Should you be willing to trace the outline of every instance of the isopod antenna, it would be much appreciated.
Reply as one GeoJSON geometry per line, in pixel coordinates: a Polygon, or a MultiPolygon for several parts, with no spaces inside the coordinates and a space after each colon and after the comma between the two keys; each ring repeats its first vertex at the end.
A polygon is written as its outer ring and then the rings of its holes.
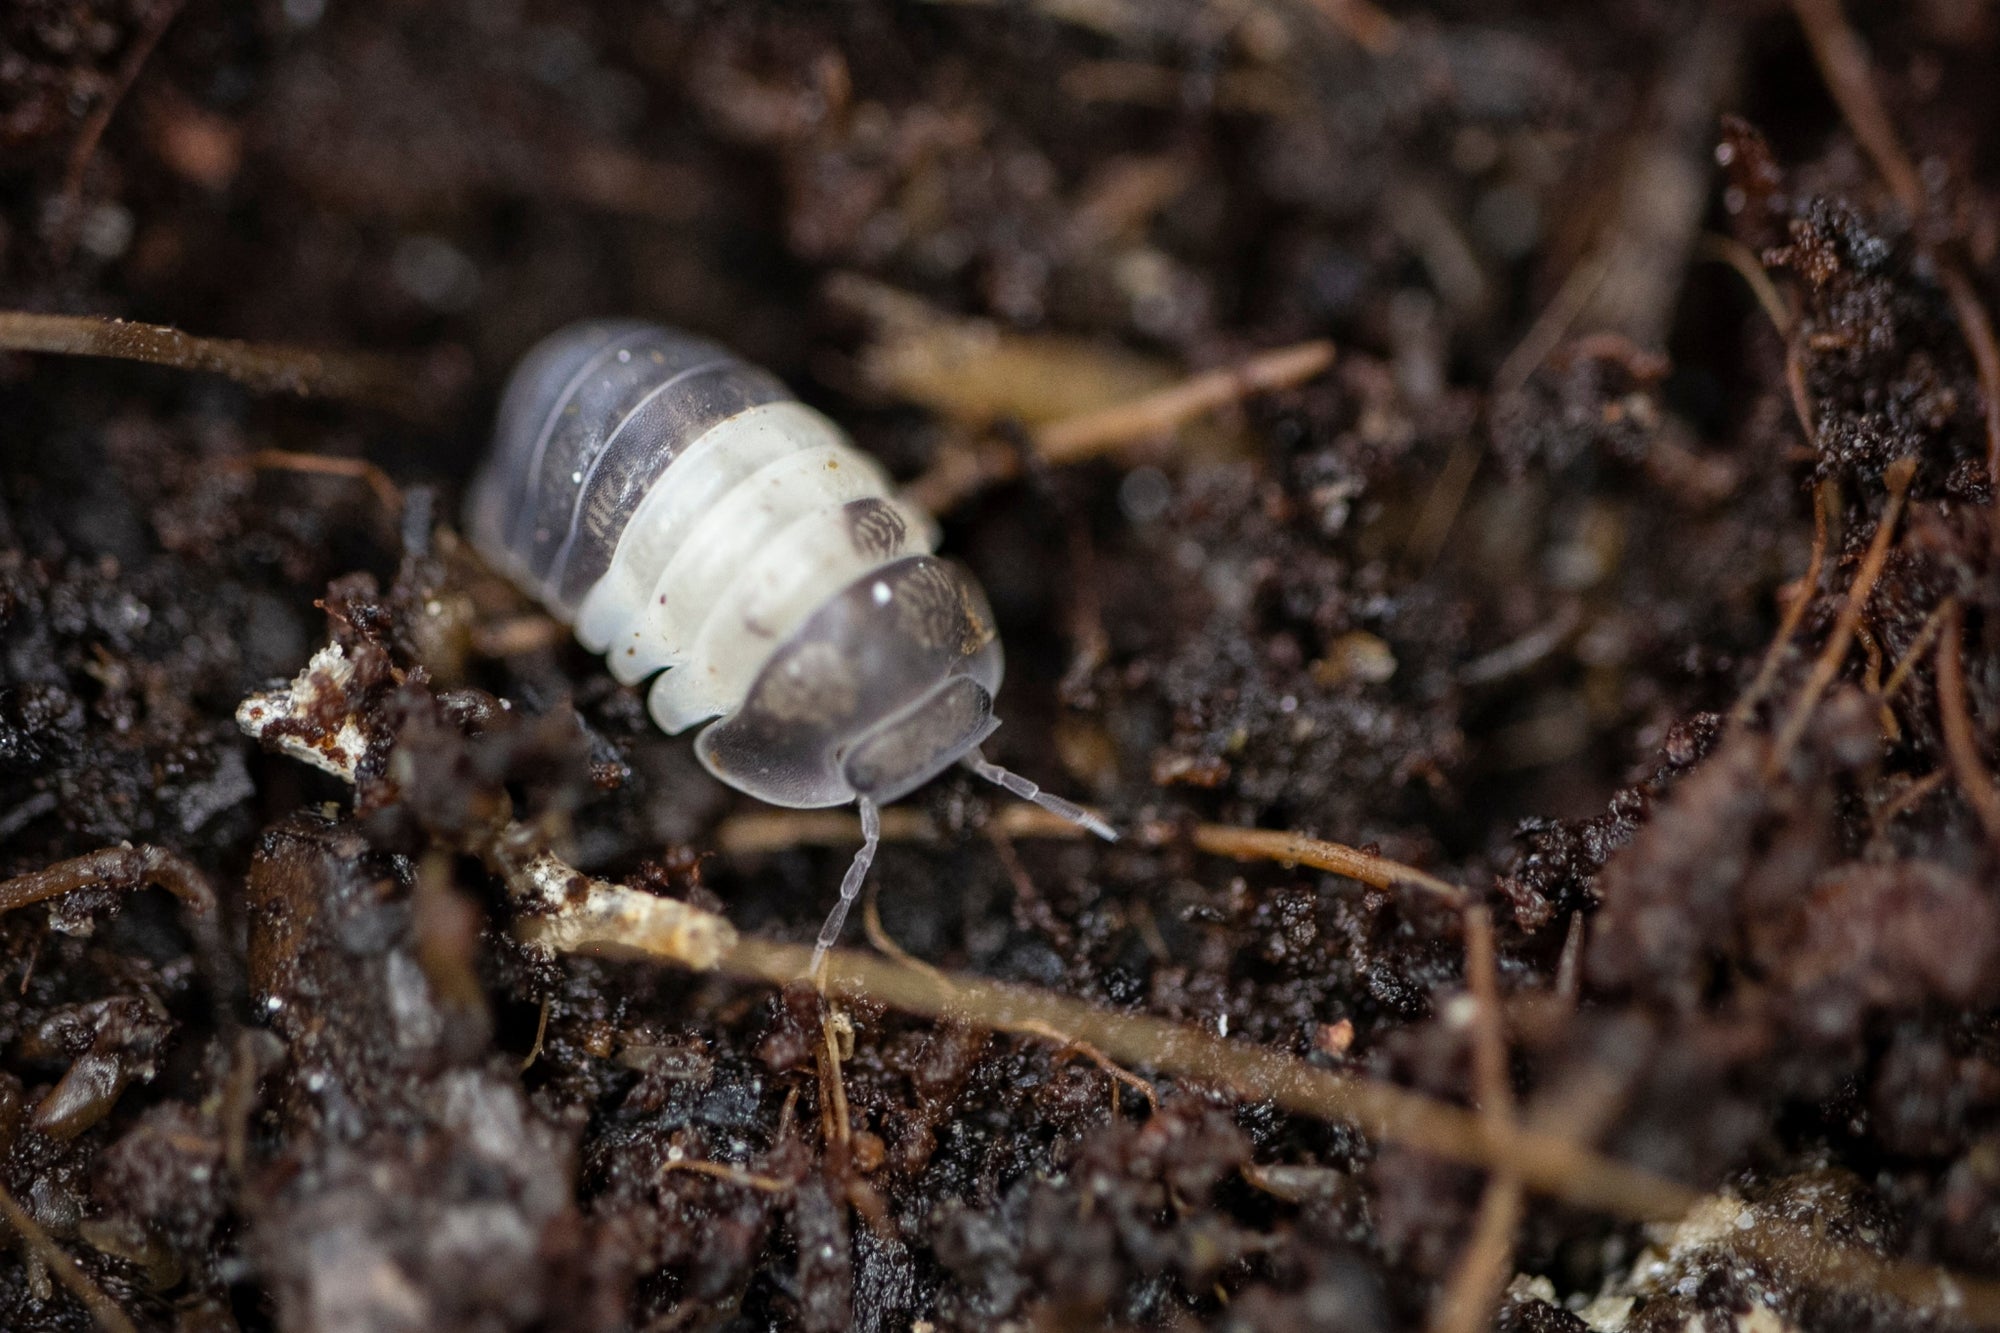
{"type": "Polygon", "coordinates": [[[876,854],[880,839],[880,819],[877,804],[864,794],[858,800],[862,831],[864,840],[845,874],[841,885],[839,899],[823,925],[816,943],[809,974],[815,978],[819,978],[826,954],[838,939],[853,903],[857,897],[876,854]]]}
{"type": "Polygon", "coordinates": [[[1116,842],[1120,836],[1111,826],[1098,816],[1077,804],[1044,791],[1031,781],[989,761],[975,748],[962,762],[977,775],[1001,787],[1017,797],[1030,802],[1108,841],[1116,842]]]}

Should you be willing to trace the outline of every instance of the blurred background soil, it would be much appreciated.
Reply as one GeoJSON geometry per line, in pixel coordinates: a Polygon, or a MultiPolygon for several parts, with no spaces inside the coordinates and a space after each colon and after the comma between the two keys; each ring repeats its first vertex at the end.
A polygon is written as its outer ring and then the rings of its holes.
{"type": "MultiPolygon", "coordinates": [[[[560,819],[576,865],[718,908],[746,932],[810,940],[852,843],[718,850],[756,805],[717,784],[590,658],[453,546],[448,530],[513,359],[567,320],[628,313],[699,330],[769,366],[907,478],[980,441],[1019,451],[1034,425],[1291,342],[1333,339],[1329,373],[1111,457],[991,481],[944,514],[946,544],[989,589],[1010,655],[994,758],[1131,826],[1206,821],[1305,831],[1417,864],[1494,908],[1514,1086],[1526,1114],[1742,1208],[1737,1226],[1802,1217],[1860,1248],[2000,1277],[2000,803],[1991,786],[2000,668],[1987,403],[1957,281],[1990,308],[2000,267],[2000,10],[1980,0],[1850,5],[1913,176],[1886,180],[1826,91],[1800,20],[1829,9],[1809,1],[859,0],[839,5],[527,0],[10,0],[0,8],[0,305],[405,357],[421,419],[114,361],[0,353],[0,879],[123,842],[168,848],[207,873],[221,911],[98,885],[0,916],[0,1184],[136,1327],[187,1330],[1175,1327],[1385,1329],[1431,1326],[1472,1234],[1482,1175],[1191,1080],[1149,1077],[1157,1105],[1063,1043],[860,1008],[845,1080],[853,1142],[825,1150],[812,999],[638,962],[542,958],[511,942],[505,896],[448,835],[482,801],[560,819]],[[377,653],[373,697],[407,781],[372,802],[239,734],[236,703],[299,668],[332,631],[377,653]],[[249,465],[268,449],[373,461],[406,492],[401,514],[357,479],[249,465]],[[1879,573],[1844,630],[1841,610],[1880,533],[1879,573]]],[[[998,836],[999,793],[954,774],[909,798],[942,836],[886,846],[873,875],[886,934],[928,962],[1160,1016],[1461,1102],[1474,1090],[1459,914],[1423,896],[1138,838],[1113,847],[998,836]]],[[[1808,1283],[1705,1238],[1530,1200],[1496,1319],[1523,1330],[1949,1327],[1950,1309],[1808,1283]]],[[[45,1248],[19,1241],[0,1269],[0,1327],[91,1328],[45,1248]]]]}

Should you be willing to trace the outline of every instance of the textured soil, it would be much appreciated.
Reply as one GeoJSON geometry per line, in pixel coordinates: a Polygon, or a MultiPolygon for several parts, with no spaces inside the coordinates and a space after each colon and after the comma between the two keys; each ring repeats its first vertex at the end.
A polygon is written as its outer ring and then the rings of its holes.
{"type": "MultiPolygon", "coordinates": [[[[0,1258],[0,1328],[92,1328],[50,1246],[140,1329],[309,1331],[1190,1327],[1385,1330],[1430,1326],[1468,1251],[1484,1174],[1144,1065],[1148,1097],[1063,1041],[856,1005],[843,1079],[853,1138],[830,1146],[817,997],[638,961],[544,956],[514,942],[508,899],[460,834],[504,802],[553,829],[576,866],[720,910],[745,933],[809,942],[852,843],[722,851],[720,828],[757,811],[456,543],[451,527],[512,360],[569,319],[627,313],[700,330],[769,366],[906,478],[980,437],[1018,449],[1079,381],[1168,378],[1314,337],[1338,346],[1334,368],[1169,441],[991,483],[944,515],[945,542],[989,590],[1009,653],[994,758],[1131,826],[1215,823],[1304,831],[1415,864],[1494,910],[1514,1095],[1527,1115],[1777,1226],[1789,1218],[1871,1252],[2000,1279],[2000,584],[1985,402],[1954,276],[1990,309],[2000,282],[2000,10],[1968,0],[1850,5],[1922,203],[1887,182],[1824,87],[1795,7],[1758,0],[1390,4],[1229,0],[780,3],[11,0],[0,6],[0,306],[404,356],[425,414],[275,395],[156,365],[0,352],[0,880],[127,842],[177,854],[214,886],[216,912],[103,878],[0,916],[0,1185],[47,1235],[0,1258]],[[403,767],[370,798],[249,740],[232,719],[244,695],[295,674],[331,635],[371,664],[360,690],[403,767]],[[1045,373],[980,410],[985,361],[929,384],[885,357],[887,308],[1032,351],[1045,373]],[[373,461],[402,489],[402,512],[360,479],[252,464],[268,450],[373,461]],[[1879,533],[1879,577],[1840,624],[1879,533]]],[[[886,934],[925,962],[1160,1017],[1469,1105],[1476,1080],[1461,916],[1437,900],[1304,868],[1217,860],[1174,838],[1095,843],[991,836],[1003,795],[956,773],[908,798],[943,836],[886,845],[873,875],[886,934]]],[[[1789,1277],[1735,1247],[1531,1196],[1494,1320],[1517,1330],[1955,1327],[1947,1305],[1789,1277]]]]}

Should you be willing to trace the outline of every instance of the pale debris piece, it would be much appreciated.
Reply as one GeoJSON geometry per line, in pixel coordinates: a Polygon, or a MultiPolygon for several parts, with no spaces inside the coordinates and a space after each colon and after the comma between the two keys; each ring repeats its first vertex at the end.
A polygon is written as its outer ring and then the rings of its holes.
{"type": "Polygon", "coordinates": [[[527,864],[518,883],[510,884],[519,896],[542,902],[553,909],[550,915],[522,918],[516,929],[522,939],[557,952],[597,952],[634,953],[673,960],[696,970],[712,970],[737,943],[737,932],[725,918],[678,901],[586,877],[551,854],[543,853],[527,864]]]}
{"type": "MultiPolygon", "coordinates": [[[[330,700],[344,702],[346,687],[354,675],[354,666],[337,641],[317,651],[302,672],[285,689],[249,695],[238,707],[235,720],[245,733],[263,742],[275,726],[309,716],[330,700]]],[[[285,729],[268,739],[276,749],[353,784],[357,779],[357,767],[367,748],[367,739],[351,715],[344,717],[333,733],[317,744],[285,729]]]]}
{"type": "MultiPolygon", "coordinates": [[[[1675,1295],[1682,1282],[1706,1261],[1711,1262],[1718,1253],[1729,1253],[1732,1237],[1761,1225],[1758,1206],[1727,1195],[1712,1195],[1679,1221],[1652,1228],[1655,1243],[1640,1253],[1624,1276],[1611,1282],[1590,1303],[1571,1311],[1595,1333],[1625,1333],[1644,1299],[1675,1295]]],[[[1796,1326],[1768,1306],[1754,1300],[1748,1308],[1732,1312],[1734,1333],[1799,1333],[1796,1326]]],[[[1564,1309],[1553,1284],[1545,1277],[1520,1274],[1511,1283],[1507,1294],[1518,1303],[1537,1303],[1564,1309]]],[[[1699,1333],[1698,1321],[1689,1325],[1689,1333],[1699,1333]]]]}
{"type": "MultiPolygon", "coordinates": [[[[516,900],[545,914],[524,916],[515,927],[521,939],[556,952],[620,952],[641,954],[698,970],[712,970],[737,943],[737,932],[725,918],[679,901],[644,893],[586,875],[544,850],[502,877],[516,900]]],[[[346,688],[356,669],[337,642],[316,651],[305,669],[285,688],[251,695],[237,708],[236,719],[244,733],[353,785],[369,742],[351,712],[319,742],[283,724],[316,716],[346,704],[346,688]]],[[[532,843],[534,834],[511,820],[496,831],[495,846],[532,843]]]]}

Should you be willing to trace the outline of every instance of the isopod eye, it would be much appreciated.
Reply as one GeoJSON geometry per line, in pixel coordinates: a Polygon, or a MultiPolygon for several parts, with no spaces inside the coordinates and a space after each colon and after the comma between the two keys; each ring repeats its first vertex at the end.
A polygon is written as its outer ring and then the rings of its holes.
{"type": "Polygon", "coordinates": [[[859,794],[883,803],[894,801],[930,780],[978,746],[1000,724],[992,714],[992,696],[972,678],[952,677],[915,706],[877,726],[855,743],[842,764],[848,784],[859,794]]]}

